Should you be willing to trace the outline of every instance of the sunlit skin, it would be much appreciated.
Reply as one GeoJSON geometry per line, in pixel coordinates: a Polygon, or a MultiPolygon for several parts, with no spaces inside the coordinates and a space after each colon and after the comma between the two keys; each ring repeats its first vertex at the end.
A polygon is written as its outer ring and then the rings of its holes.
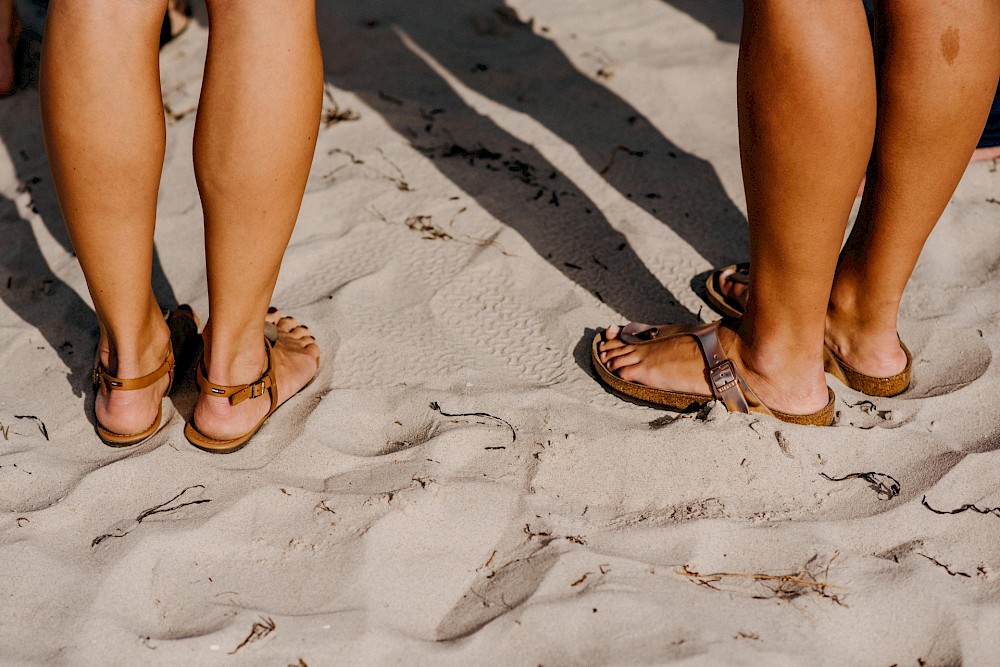
{"type": "MultiPolygon", "coordinates": [[[[238,385],[255,381],[268,364],[263,343],[265,317],[277,323],[279,334],[273,357],[281,399],[289,398],[312,378],[320,352],[312,335],[298,321],[268,310],[283,255],[299,211],[317,136],[322,97],[322,65],[316,30],[314,0],[206,0],[211,21],[208,54],[195,134],[195,171],[204,209],[210,314],[204,332],[206,377],[215,384],[238,385]]],[[[46,144],[62,211],[92,296],[101,331],[98,353],[110,372],[123,378],[142,377],[162,364],[170,336],[150,286],[157,194],[165,147],[165,127],[159,81],[158,38],[168,0],[137,3],[114,0],[50,0],[41,68],[41,100],[46,144]]],[[[151,424],[166,386],[166,378],[146,389],[97,395],[96,417],[106,429],[127,435],[151,424]]],[[[193,417],[198,430],[222,440],[249,431],[269,409],[267,393],[231,407],[226,399],[200,395],[193,417]]]]}
{"type": "MultiPolygon", "coordinates": [[[[850,0],[809,3],[792,0],[745,0],[738,78],[740,148],[750,230],[751,274],[745,314],[734,328],[719,331],[722,345],[765,404],[785,412],[804,415],[822,408],[828,400],[822,362],[824,342],[843,360],[862,373],[882,377],[900,372],[907,362],[896,335],[899,301],[925,241],[962,176],[985,124],[1000,72],[1000,0],[947,3],[940,0],[891,0],[877,5],[874,54],[862,3],[850,0]],[[841,253],[841,244],[859,183],[868,171],[858,219],[841,253]]],[[[602,360],[623,379],[659,388],[710,394],[704,364],[694,340],[677,339],[636,347],[618,340],[619,328],[611,327],[600,349],[602,360]]]]}

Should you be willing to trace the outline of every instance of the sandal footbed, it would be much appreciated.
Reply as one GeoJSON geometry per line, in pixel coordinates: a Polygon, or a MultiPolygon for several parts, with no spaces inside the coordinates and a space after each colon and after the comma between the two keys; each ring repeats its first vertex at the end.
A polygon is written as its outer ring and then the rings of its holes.
{"type": "MultiPolygon", "coordinates": [[[[841,359],[829,347],[824,346],[824,369],[851,389],[873,397],[893,397],[905,392],[909,387],[912,377],[912,354],[901,340],[900,344],[906,356],[907,362],[905,367],[900,373],[886,377],[870,376],[854,369],[841,359]]],[[[722,273],[729,270],[738,271],[745,264],[733,264],[711,272],[706,280],[707,303],[717,312],[726,317],[738,318],[742,316],[742,307],[733,299],[723,294],[719,288],[722,273]]]]}
{"type": "MultiPolygon", "coordinates": [[[[621,379],[606,367],[599,357],[599,345],[603,340],[603,332],[597,332],[592,343],[592,363],[601,380],[616,393],[658,407],[663,407],[683,411],[702,406],[717,399],[711,395],[661,390],[621,379]]],[[[786,413],[768,408],[773,416],[784,422],[804,425],[827,426],[832,425],[835,415],[834,404],[835,398],[833,392],[828,388],[829,401],[827,405],[817,412],[801,415],[786,413]]]]}

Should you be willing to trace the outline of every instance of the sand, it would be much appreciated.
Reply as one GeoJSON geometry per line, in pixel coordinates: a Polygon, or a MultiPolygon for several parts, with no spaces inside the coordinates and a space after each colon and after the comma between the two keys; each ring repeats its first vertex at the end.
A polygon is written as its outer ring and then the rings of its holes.
{"type": "MultiPolygon", "coordinates": [[[[128,451],[104,447],[92,432],[89,373],[97,332],[90,299],[64,230],[40,138],[35,87],[0,101],[0,373],[0,663],[7,665],[280,665],[389,664],[1000,665],[1000,497],[992,464],[1000,462],[1000,377],[991,357],[999,348],[1000,174],[995,163],[972,164],[923,254],[903,303],[901,332],[914,354],[914,386],[900,398],[869,400],[832,380],[839,415],[835,428],[808,428],[712,409],[681,416],[619,401],[595,382],[587,354],[594,329],[626,319],[693,322],[715,318],[691,285],[710,267],[746,258],[747,237],[737,144],[735,90],[739,4],[733,1],[512,0],[506,8],[485,0],[319,2],[328,97],[310,182],[273,302],[311,325],[324,350],[318,379],[268,423],[248,448],[230,456],[210,456],[187,445],[181,431],[196,399],[191,378],[171,400],[167,426],[149,442],[128,451]]],[[[191,168],[191,141],[207,33],[202,6],[192,27],[161,53],[168,146],[159,206],[154,286],[164,306],[186,301],[207,315],[200,209],[191,168]]]]}

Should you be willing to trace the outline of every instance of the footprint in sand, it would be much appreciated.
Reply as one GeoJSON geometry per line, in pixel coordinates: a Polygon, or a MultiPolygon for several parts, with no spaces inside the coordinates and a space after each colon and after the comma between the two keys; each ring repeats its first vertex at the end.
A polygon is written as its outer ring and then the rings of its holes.
{"type": "Polygon", "coordinates": [[[910,389],[897,398],[904,399],[920,399],[946,395],[959,390],[980,378],[987,371],[992,359],[992,354],[981,330],[973,329],[954,330],[938,326],[911,326],[902,328],[901,335],[906,342],[913,356],[913,379],[910,389]]]}

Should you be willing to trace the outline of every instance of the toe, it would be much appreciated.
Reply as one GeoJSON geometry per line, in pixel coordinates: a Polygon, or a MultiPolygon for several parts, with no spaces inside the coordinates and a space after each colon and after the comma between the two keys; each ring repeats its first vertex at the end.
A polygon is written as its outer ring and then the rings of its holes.
{"type": "Polygon", "coordinates": [[[282,318],[281,311],[274,307],[270,307],[265,317],[265,321],[273,324],[277,324],[282,318]]]}
{"type": "Polygon", "coordinates": [[[619,339],[615,338],[615,339],[604,342],[598,344],[598,351],[603,354],[603,353],[620,348],[626,345],[624,342],[619,339]]]}
{"type": "Polygon", "coordinates": [[[289,316],[281,317],[277,324],[279,331],[286,333],[290,333],[301,325],[295,317],[289,316]]]}
{"type": "Polygon", "coordinates": [[[609,370],[618,374],[622,377],[618,371],[629,366],[633,366],[640,362],[640,356],[635,350],[631,350],[626,353],[614,357],[606,362],[606,366],[609,370]]]}
{"type": "Polygon", "coordinates": [[[622,345],[601,353],[600,355],[602,362],[607,363],[611,360],[631,353],[636,349],[632,345],[622,345]]]}

